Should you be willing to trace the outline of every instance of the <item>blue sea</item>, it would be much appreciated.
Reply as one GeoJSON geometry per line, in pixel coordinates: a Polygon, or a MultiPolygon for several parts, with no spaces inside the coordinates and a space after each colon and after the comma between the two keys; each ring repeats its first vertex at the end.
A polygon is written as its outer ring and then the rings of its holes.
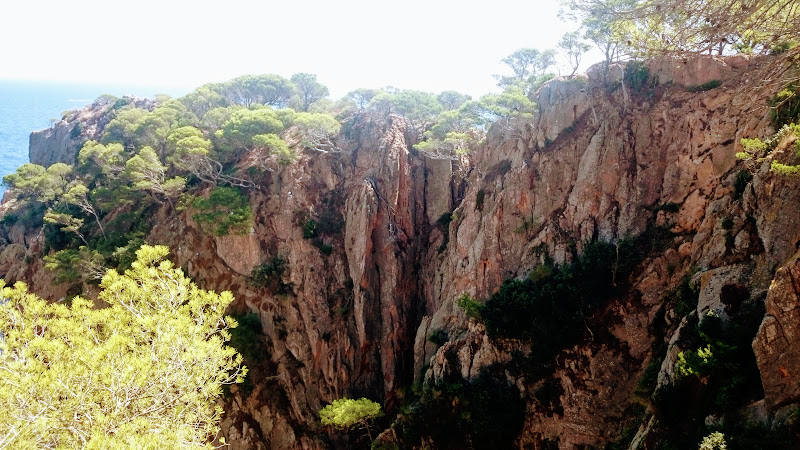
{"type": "MultiPolygon", "coordinates": [[[[52,120],[60,120],[64,111],[83,108],[91,103],[102,94],[109,94],[119,97],[126,95],[142,97],[153,97],[157,94],[165,93],[175,97],[188,93],[189,89],[164,88],[144,86],[92,85],[88,84],[63,84],[39,82],[13,81],[0,80],[0,178],[15,171],[17,167],[28,162],[28,154],[29,136],[32,131],[49,127],[52,120]]],[[[6,187],[0,185],[0,196],[6,187]]]]}

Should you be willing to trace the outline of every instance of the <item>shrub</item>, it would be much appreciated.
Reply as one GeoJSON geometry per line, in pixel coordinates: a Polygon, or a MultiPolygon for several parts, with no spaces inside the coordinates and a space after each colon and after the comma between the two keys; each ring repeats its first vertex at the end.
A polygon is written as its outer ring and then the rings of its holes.
{"type": "Polygon", "coordinates": [[[482,306],[481,303],[469,296],[468,294],[464,293],[456,302],[457,306],[464,310],[467,317],[475,319],[480,319],[480,310],[482,306]]]}
{"type": "Polygon", "coordinates": [[[441,346],[446,343],[449,339],[448,333],[443,329],[437,329],[432,332],[428,338],[428,341],[438,346],[441,346]]]}
{"type": "Polygon", "coordinates": [[[547,264],[541,264],[534,267],[529,274],[528,278],[531,282],[535,283],[546,279],[553,275],[554,269],[551,262],[547,264]]]}
{"type": "Polygon", "coordinates": [[[785,125],[792,123],[800,123],[800,85],[793,83],[787,86],[783,89],[772,99],[768,102],[771,108],[772,124],[775,129],[779,129],[785,125]]]}
{"type": "Polygon", "coordinates": [[[763,318],[764,308],[762,301],[744,302],[728,311],[732,319],[725,324],[715,314],[708,315],[695,327],[686,327],[679,343],[683,348],[675,367],[678,378],[673,385],[664,386],[654,393],[653,398],[657,419],[666,427],[668,434],[684,436],[683,445],[694,440],[695,445],[704,435],[704,418],[712,414],[725,415],[726,421],[735,419],[732,412],[763,396],[760,375],[751,344],[763,318]]]}
{"type": "Polygon", "coordinates": [[[312,219],[308,219],[303,226],[303,238],[308,239],[314,238],[317,234],[316,229],[318,224],[312,219]]]}
{"type": "Polygon", "coordinates": [[[630,61],[625,67],[623,77],[625,83],[634,91],[642,90],[647,84],[650,77],[648,69],[643,62],[637,61],[630,61]]]}
{"type": "Polygon", "coordinates": [[[522,427],[524,418],[525,406],[516,387],[499,380],[484,372],[472,383],[467,383],[462,380],[440,383],[434,386],[426,386],[418,400],[401,411],[394,426],[402,448],[419,448],[424,441],[433,448],[464,448],[483,449],[510,448],[522,427]]]}
{"type": "Polygon", "coordinates": [[[481,211],[483,210],[483,208],[485,197],[485,191],[484,189],[480,189],[476,194],[476,210],[481,211]]]}
{"type": "Polygon", "coordinates": [[[2,218],[0,221],[0,224],[9,226],[13,225],[19,220],[17,215],[15,214],[10,213],[6,213],[2,218]]]}
{"type": "Polygon", "coordinates": [[[217,186],[210,193],[208,198],[198,197],[192,202],[192,206],[200,211],[192,216],[195,221],[203,227],[210,227],[215,235],[222,236],[227,235],[232,232],[236,234],[247,234],[252,226],[252,212],[247,197],[239,189],[222,186],[217,186]]]}
{"type": "Polygon", "coordinates": [[[0,428],[8,448],[202,448],[217,431],[220,418],[219,395],[223,385],[241,381],[246,369],[241,366],[241,357],[227,345],[229,328],[236,326],[223,315],[233,298],[229,291],[219,294],[199,289],[166,259],[168,248],[142,246],[132,269],[121,274],[111,270],[104,275],[97,302],[78,297],[73,299],[70,306],[47,302],[27,292],[23,283],[7,288],[0,279],[0,333],[3,337],[0,365],[4,374],[0,400],[4,414],[0,415],[0,428]]]}
{"type": "Polygon", "coordinates": [[[322,408],[319,413],[322,425],[332,425],[338,428],[348,430],[354,426],[359,425],[369,432],[370,421],[383,415],[380,404],[364,398],[356,400],[348,398],[343,398],[334,401],[330,404],[322,408]]]}
{"type": "Polygon", "coordinates": [[[229,345],[238,351],[251,366],[250,361],[257,361],[264,358],[260,350],[259,337],[262,333],[262,326],[258,315],[254,313],[248,313],[241,315],[231,315],[237,322],[239,326],[230,330],[231,337],[229,345]]]}
{"type": "Polygon", "coordinates": [[[69,249],[65,249],[43,257],[46,264],[46,268],[54,272],[55,276],[53,281],[57,284],[61,284],[65,283],[78,281],[81,277],[78,268],[78,264],[80,261],[80,256],[78,250],[69,249]]]}
{"type": "Polygon", "coordinates": [[[720,80],[713,80],[697,85],[687,87],[687,91],[695,93],[698,92],[702,92],[710,90],[719,87],[721,84],[720,80]]]}
{"type": "Polygon", "coordinates": [[[266,288],[270,289],[282,294],[287,293],[289,286],[282,281],[282,276],[286,268],[286,260],[280,257],[273,257],[270,261],[262,263],[252,269],[249,283],[255,287],[266,288]]]}
{"type": "Polygon", "coordinates": [[[678,317],[683,317],[696,310],[699,297],[699,292],[697,288],[691,284],[691,279],[698,270],[692,267],[681,280],[680,284],[667,293],[664,302],[672,307],[678,317]]]}
{"type": "Polygon", "coordinates": [[[454,213],[444,213],[437,219],[437,223],[441,230],[443,234],[443,240],[439,247],[438,246],[437,251],[440,255],[446,249],[449,242],[449,226],[452,221],[454,217],[454,213]]]}
{"type": "Polygon", "coordinates": [[[712,432],[712,433],[703,438],[702,442],[700,443],[699,450],[726,450],[727,446],[724,434],[720,432],[712,432]]]}
{"type": "Polygon", "coordinates": [[[733,195],[733,199],[737,200],[741,198],[747,186],[753,178],[749,171],[745,170],[740,170],[737,174],[733,184],[734,190],[733,195]]]}

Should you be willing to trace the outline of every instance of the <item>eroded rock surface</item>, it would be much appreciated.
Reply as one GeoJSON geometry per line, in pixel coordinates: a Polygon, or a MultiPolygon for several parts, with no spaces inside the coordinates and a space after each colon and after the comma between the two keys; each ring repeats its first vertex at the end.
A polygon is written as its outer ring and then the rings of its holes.
{"type": "MultiPolygon", "coordinates": [[[[400,404],[399,392],[415,381],[431,382],[452,375],[471,381],[485,368],[505,363],[528,350],[518,343],[496,342],[454,302],[463,294],[485,300],[507,279],[526,276],[547,255],[558,263],[570,262],[588,240],[618,241],[660,226],[674,233],[662,249],[642,261],[628,291],[586,322],[586,339],[556,357],[551,383],[563,392],[552,405],[542,405],[534,395],[544,382],[509,373],[506,379],[519,389],[527,404],[525,424],[516,444],[535,448],[546,439],[559,437],[560,448],[601,447],[619,437],[622,418],[657,342],[669,349],[658,382],[672,382],[681,318],[663,310],[665,296],[694,266],[698,271],[702,297],[695,314],[725,314],[731,303],[744,301],[770,286],[775,267],[780,267],[767,298],[767,313],[754,345],[763,379],[766,408],[771,412],[799,400],[798,309],[798,263],[792,259],[800,239],[800,188],[798,181],[769,172],[769,160],[761,167],[747,167],[735,158],[742,137],[766,136],[771,132],[766,102],[779,87],[757,63],[741,58],[702,58],[696,61],[659,60],[648,67],[657,80],[637,91],[623,84],[623,66],[614,66],[602,77],[597,68],[586,78],[552,80],[535,95],[540,111],[531,123],[498,124],[468,162],[432,160],[411,152],[405,121],[398,117],[381,118],[356,129],[342,153],[305,153],[298,162],[265,175],[249,196],[255,218],[252,231],[245,236],[213,237],[193,223],[191,210],[177,213],[165,205],[157,211],[148,243],[169,245],[177,263],[204,288],[234,292],[234,312],[256,314],[263,329],[263,358],[252,371],[254,390],[236,389],[227,400],[222,432],[234,448],[321,448],[347,444],[341,436],[330,437],[318,422],[317,411],[335,398],[364,396],[381,402],[391,414],[400,404]],[[273,287],[255,287],[247,280],[253,268],[279,258],[287,267],[273,287]],[[308,218],[329,222],[315,241],[303,238],[302,225],[308,218]],[[736,173],[746,168],[754,175],[743,191],[734,196],[736,173]],[[686,88],[718,80],[719,87],[689,93],[686,88]],[[667,336],[653,336],[654,321],[664,320],[667,336]],[[434,333],[447,342],[431,342],[434,333]],[[451,217],[446,226],[436,220],[451,217]]],[[[0,237],[0,277],[29,282],[35,291],[56,301],[67,289],[53,286],[37,255],[43,251],[43,237],[9,226],[0,237]]],[[[74,161],[76,152],[68,122],[32,139],[31,158],[37,162],[74,161]]],[[[646,420],[640,435],[653,426],[646,420]]],[[[84,128],[82,138],[93,136],[84,128]]]]}

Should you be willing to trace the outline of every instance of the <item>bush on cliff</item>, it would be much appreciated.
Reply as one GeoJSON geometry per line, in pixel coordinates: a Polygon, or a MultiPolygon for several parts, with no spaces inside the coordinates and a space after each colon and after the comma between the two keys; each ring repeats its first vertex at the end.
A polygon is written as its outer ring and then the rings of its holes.
{"type": "Polygon", "coordinates": [[[80,297],[73,298],[70,307],[60,303],[48,303],[27,291],[23,283],[8,287],[0,280],[0,361],[3,378],[0,389],[0,445],[15,448],[213,448],[207,441],[219,432],[218,425],[222,411],[217,402],[223,385],[241,381],[246,372],[236,351],[225,344],[230,338],[229,329],[238,325],[223,313],[234,297],[227,291],[220,294],[199,289],[165,258],[168,252],[166,247],[142,246],[137,253],[137,260],[124,275],[110,269],[102,279],[98,305],[80,297]]]}
{"type": "Polygon", "coordinates": [[[635,265],[641,259],[634,240],[624,240],[617,244],[595,241],[587,244],[582,255],[573,263],[558,268],[550,262],[545,263],[549,276],[507,280],[486,302],[480,309],[480,315],[486,325],[488,334],[494,338],[510,338],[533,341],[538,358],[547,358],[581,336],[585,320],[602,302],[618,293],[635,265]]]}
{"type": "Polygon", "coordinates": [[[237,189],[222,186],[218,186],[212,190],[207,198],[197,197],[191,205],[199,211],[191,217],[197,222],[216,235],[223,236],[231,233],[238,234],[247,234],[252,226],[252,211],[247,197],[237,189]]]}

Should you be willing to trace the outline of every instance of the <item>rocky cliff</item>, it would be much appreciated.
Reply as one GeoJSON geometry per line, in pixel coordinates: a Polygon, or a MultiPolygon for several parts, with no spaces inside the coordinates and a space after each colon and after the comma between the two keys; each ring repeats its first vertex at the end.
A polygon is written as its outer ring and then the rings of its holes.
{"type": "MultiPolygon", "coordinates": [[[[747,401],[735,409],[766,429],[785,425],[800,402],[798,250],[800,243],[800,187],[796,179],[770,172],[770,161],[791,162],[791,143],[785,141],[761,161],[737,161],[743,137],[766,137],[773,133],[767,101],[779,91],[790,62],[707,57],[688,60],[662,59],[646,65],[646,82],[630,83],[622,66],[610,67],[611,84],[603,86],[597,71],[584,78],[551,80],[536,93],[539,112],[533,121],[495,123],[485,143],[466,161],[434,160],[417,153],[402,117],[359,116],[340,138],[341,152],[305,154],[297,163],[267,174],[249,194],[255,222],[248,235],[215,237],[203,232],[188,209],[178,213],[165,204],[155,210],[148,242],[170,245],[176,262],[205,288],[235,292],[234,313],[256,313],[262,329],[248,387],[234,387],[226,405],[222,431],[233,448],[318,448],[346,446],[349,436],[320,427],[316,411],[336,398],[364,396],[381,402],[391,418],[410,400],[406,392],[416,382],[431,387],[444,380],[474,381],[487,371],[519,391],[525,417],[512,445],[522,448],[598,448],[625,438],[625,446],[651,445],[664,437],[663,403],[647,399],[675,383],[677,361],[701,338],[689,332],[711,312],[724,320],[737,321],[757,315],[758,334],[749,337],[762,386],[743,391],[747,401]],[[508,279],[522,279],[546,259],[562,265],[575,261],[590,240],[616,242],[662,229],[657,247],[641,258],[624,290],[586,318],[579,342],[560,351],[545,373],[517,369],[537,343],[490,338],[483,323],[467,316],[455,301],[464,294],[487,300],[508,279]],[[254,267],[279,263],[282,267],[273,283],[259,287],[247,282],[254,267]],[[683,283],[696,290],[697,304],[682,312],[673,295],[683,283]],[[303,239],[303,224],[312,219],[319,225],[316,239],[303,239]],[[650,373],[656,382],[643,394],[643,379],[650,373]]],[[[15,225],[3,229],[0,277],[29,282],[34,290],[55,299],[62,295],[38,262],[44,237],[15,225]]],[[[68,124],[31,136],[31,159],[43,163],[74,159],[68,124]]],[[[386,445],[447,447],[449,443],[423,438],[418,445],[387,419],[381,439],[386,445]]]]}
{"type": "Polygon", "coordinates": [[[31,133],[29,143],[29,162],[47,167],[55,163],[75,164],[81,146],[88,140],[99,140],[107,124],[113,117],[111,113],[114,109],[124,105],[130,105],[141,109],[152,110],[156,104],[152,100],[126,97],[98,102],[84,109],[70,112],[49,128],[31,133]]]}

